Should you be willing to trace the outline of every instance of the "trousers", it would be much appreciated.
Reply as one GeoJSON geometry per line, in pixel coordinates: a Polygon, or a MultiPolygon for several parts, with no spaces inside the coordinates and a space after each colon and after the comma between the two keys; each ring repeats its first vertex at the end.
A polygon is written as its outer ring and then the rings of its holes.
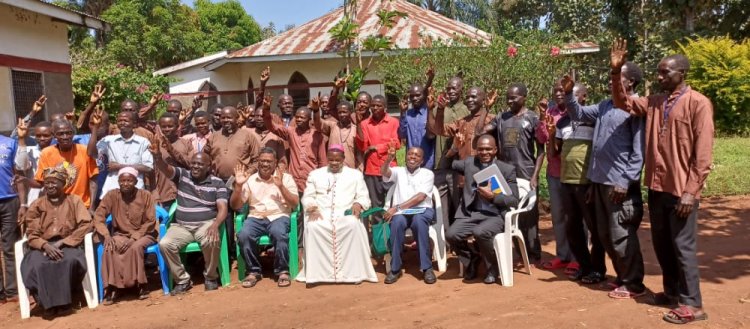
{"type": "Polygon", "coordinates": [[[465,267],[474,266],[479,257],[475,251],[471,249],[467,241],[468,237],[473,235],[476,241],[488,271],[496,276],[499,274],[493,242],[495,235],[504,231],[504,217],[500,215],[488,214],[480,212],[472,212],[469,218],[461,217],[457,217],[455,221],[448,230],[446,236],[447,241],[454,247],[458,256],[459,260],[465,267]]]}
{"type": "Polygon", "coordinates": [[[248,268],[248,273],[262,273],[260,258],[260,251],[258,245],[258,240],[265,235],[269,236],[274,248],[274,274],[289,273],[289,242],[290,218],[286,216],[270,221],[267,219],[261,219],[248,217],[243,224],[242,228],[237,236],[238,246],[248,268]]]}
{"type": "Polygon", "coordinates": [[[590,184],[569,184],[563,183],[561,186],[562,207],[566,217],[567,227],[566,233],[570,248],[580,266],[582,273],[587,274],[591,272],[597,272],[603,275],[606,273],[605,252],[603,245],[593,232],[597,232],[597,227],[594,215],[594,205],[591,203],[587,203],[586,197],[590,184]],[[591,236],[595,238],[591,239],[592,246],[589,251],[586,229],[592,232],[591,236]]]}
{"type": "Polygon", "coordinates": [[[2,245],[2,249],[5,267],[0,273],[0,299],[8,297],[13,297],[17,295],[14,243],[21,237],[17,223],[18,210],[20,205],[17,197],[0,200],[0,238],[2,245]]]}
{"type": "Polygon", "coordinates": [[[218,273],[217,268],[219,264],[220,248],[220,241],[208,242],[207,230],[213,223],[213,221],[209,221],[197,226],[190,226],[177,223],[171,224],[165,235],[159,243],[159,247],[169,268],[171,274],[176,284],[184,284],[190,281],[190,276],[185,269],[184,265],[181,260],[179,253],[181,249],[190,243],[196,241],[200,244],[205,263],[204,275],[207,280],[214,280],[218,279],[218,273]]]}
{"type": "Polygon", "coordinates": [[[402,262],[401,256],[403,249],[406,228],[410,227],[417,243],[420,262],[420,270],[424,271],[432,268],[432,261],[430,245],[429,230],[430,225],[435,222],[435,210],[431,208],[427,208],[424,213],[411,215],[396,215],[392,217],[390,225],[391,233],[390,241],[391,243],[391,271],[396,274],[401,270],[402,262]]]}

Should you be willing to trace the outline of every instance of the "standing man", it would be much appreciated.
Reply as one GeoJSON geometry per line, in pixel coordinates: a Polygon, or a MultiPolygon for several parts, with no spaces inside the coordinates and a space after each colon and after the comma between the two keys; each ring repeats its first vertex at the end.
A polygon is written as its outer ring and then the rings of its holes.
{"type": "MultiPolygon", "coordinates": [[[[118,171],[125,167],[131,167],[139,171],[137,187],[151,190],[151,185],[145,187],[144,176],[153,172],[153,158],[148,149],[150,141],[141,136],[135,135],[136,116],[135,112],[121,112],[117,117],[117,124],[120,134],[106,136],[97,142],[99,126],[104,119],[99,111],[97,118],[91,118],[90,125],[92,135],[88,145],[88,155],[95,159],[105,155],[108,160],[108,174],[103,186],[100,198],[102,198],[111,190],[118,188],[118,171]]],[[[148,182],[153,185],[153,179],[148,182]]]]}
{"type": "Polygon", "coordinates": [[[518,206],[519,194],[516,179],[516,171],[513,166],[496,159],[497,147],[494,138],[490,135],[482,135],[477,140],[476,157],[471,156],[463,160],[455,160],[452,164],[452,169],[464,175],[463,199],[456,213],[456,220],[446,233],[446,240],[454,247],[461,263],[465,268],[463,281],[471,281],[476,278],[480,254],[484,260],[487,273],[484,280],[485,285],[496,283],[499,272],[493,241],[496,234],[503,232],[505,214],[512,208],[518,206]],[[489,185],[474,181],[473,175],[493,164],[497,165],[511,190],[513,195],[499,194],[494,194],[489,185]],[[472,249],[466,240],[470,235],[476,239],[479,249],[479,253],[472,249]]]}
{"type": "MultiPolygon", "coordinates": [[[[50,145],[53,138],[51,124],[46,121],[39,122],[34,128],[34,139],[37,145],[29,146],[26,145],[26,139],[29,130],[27,125],[24,120],[20,120],[16,129],[18,140],[18,148],[15,157],[15,164],[16,170],[25,174],[25,183],[28,189],[27,204],[20,206],[26,210],[31,202],[35,201],[39,196],[42,186],[33,179],[37,169],[39,160],[41,154],[41,150],[50,145]]],[[[40,98],[41,102],[39,101],[35,102],[34,109],[41,108],[46,100],[40,98]]]]}
{"type": "Polygon", "coordinates": [[[701,192],[711,168],[714,127],[712,103],[706,97],[688,86],[685,81],[689,68],[689,60],[683,55],[673,55],[662,59],[657,68],[657,80],[663,93],[647,97],[629,98],[622,79],[622,67],[626,61],[626,41],[619,39],[614,42],[611,53],[611,77],[613,92],[613,102],[616,107],[633,115],[646,117],[646,136],[645,181],[649,189],[649,209],[655,253],[663,272],[664,292],[655,296],[655,303],[666,305],[680,305],[664,316],[665,321],[681,324],[708,318],[703,310],[697,256],[697,213],[701,192]]]}
{"type": "MultiPolygon", "coordinates": [[[[567,75],[562,81],[569,114],[573,119],[595,122],[592,152],[587,176],[592,181],[592,195],[598,232],[592,232],[601,242],[612,260],[617,277],[615,283],[616,289],[609,294],[614,298],[627,298],[644,294],[646,289],[643,284],[644,272],[644,264],[637,232],[643,216],[643,204],[640,187],[641,171],[643,164],[644,131],[645,119],[631,115],[615,108],[611,98],[595,105],[581,106],[575,93],[574,83],[567,75]]],[[[628,97],[637,97],[635,89],[641,81],[643,74],[640,68],[632,62],[626,62],[620,70],[622,82],[628,97]]]]}
{"type": "Polygon", "coordinates": [[[292,96],[286,94],[282,94],[279,98],[277,106],[281,114],[282,125],[284,128],[288,128],[294,125],[294,105],[292,96]]]}
{"type": "MultiPolygon", "coordinates": [[[[452,158],[445,155],[452,148],[455,138],[442,136],[441,134],[436,134],[435,159],[435,185],[440,192],[441,200],[443,206],[443,217],[447,228],[452,221],[460,196],[461,187],[457,186],[457,179],[454,179],[451,169],[452,158]]],[[[459,77],[453,77],[449,81],[445,88],[445,94],[447,97],[447,102],[445,105],[444,117],[443,121],[449,124],[469,115],[469,110],[462,100],[463,98],[463,80],[459,77]]]]}
{"type": "MultiPolygon", "coordinates": [[[[178,117],[172,113],[164,113],[158,121],[159,127],[156,134],[157,138],[149,143],[157,143],[161,149],[161,154],[165,162],[171,165],[186,168],[188,167],[189,160],[194,153],[191,143],[178,137],[178,117]]],[[[176,198],[177,190],[177,186],[159,170],[153,172],[156,179],[154,189],[152,193],[154,201],[165,209],[169,209],[176,198]]]]}
{"type": "Polygon", "coordinates": [[[184,135],[181,138],[189,142],[192,146],[193,152],[202,152],[206,144],[212,133],[211,129],[211,125],[212,117],[208,112],[204,111],[198,111],[194,117],[195,128],[195,132],[190,134],[184,135]]]}
{"type": "MultiPolygon", "coordinates": [[[[23,213],[28,208],[28,204],[26,200],[26,192],[23,184],[14,184],[20,187],[17,192],[13,187],[13,177],[16,173],[14,161],[18,146],[16,140],[0,134],[0,239],[2,244],[4,263],[5,267],[0,272],[0,305],[13,301],[18,301],[17,293],[14,244],[21,236],[19,231],[18,224],[23,216],[19,216],[19,206],[24,208],[23,213]]],[[[19,119],[19,126],[23,123],[23,119],[19,119]]]]}
{"type": "Polygon", "coordinates": [[[428,80],[424,86],[417,84],[410,86],[408,93],[408,97],[411,107],[407,109],[408,105],[404,102],[400,103],[401,114],[400,119],[399,136],[402,140],[406,140],[407,148],[420,147],[424,152],[425,156],[425,160],[421,167],[430,168],[434,168],[435,150],[435,135],[427,128],[427,114],[428,116],[427,101],[428,91],[431,87],[434,76],[434,69],[431,65],[426,74],[428,80]]]}
{"type": "Polygon", "coordinates": [[[391,206],[384,215],[385,219],[390,222],[391,234],[391,267],[384,281],[387,285],[394,283],[400,278],[402,262],[401,258],[404,244],[406,227],[410,227],[416,241],[420,262],[420,270],[423,274],[424,283],[434,284],[437,280],[432,267],[432,258],[430,246],[429,229],[430,225],[435,222],[435,213],[432,202],[432,192],[434,184],[434,176],[431,170],[426,168],[421,168],[424,156],[422,150],[418,148],[412,148],[407,151],[406,158],[406,167],[397,167],[391,168],[390,164],[396,157],[395,141],[389,144],[388,153],[388,160],[383,163],[381,170],[383,181],[395,184],[395,189],[391,206]],[[404,209],[419,212],[414,214],[403,214],[404,209]]]}
{"type": "Polygon", "coordinates": [[[267,147],[273,149],[276,153],[278,166],[283,170],[288,169],[288,160],[286,153],[285,141],[280,137],[272,132],[267,128],[263,119],[263,107],[261,106],[253,110],[252,122],[254,126],[255,133],[259,136],[260,142],[262,147],[267,147]]]}
{"type": "MultiPolygon", "coordinates": [[[[384,198],[387,192],[388,188],[381,178],[381,168],[386,162],[391,166],[396,166],[396,161],[392,160],[388,161],[388,153],[389,143],[395,142],[395,148],[399,149],[401,145],[398,137],[399,121],[389,116],[385,109],[386,100],[383,96],[378,95],[373,98],[372,107],[372,113],[369,118],[362,120],[361,113],[357,113],[356,119],[357,121],[357,146],[362,153],[365,161],[364,179],[372,205],[372,207],[382,207],[384,204],[384,198]]],[[[379,214],[374,216],[378,219],[382,219],[379,214]]]]}
{"type": "Polygon", "coordinates": [[[321,119],[321,112],[313,100],[311,108],[313,112],[315,129],[319,131],[328,138],[330,145],[336,144],[343,145],[345,152],[345,166],[355,169],[361,169],[361,158],[357,151],[355,143],[356,132],[357,128],[352,123],[351,111],[352,107],[351,103],[344,101],[337,104],[335,115],[336,119],[330,120],[321,119]]]}
{"type": "MultiPolygon", "coordinates": [[[[538,188],[538,178],[544,158],[544,145],[535,139],[535,131],[538,125],[539,119],[536,113],[527,109],[525,105],[527,93],[527,87],[523,84],[517,83],[512,85],[507,89],[506,101],[511,111],[500,112],[491,123],[484,127],[484,133],[494,133],[497,137],[499,157],[505,162],[516,166],[517,178],[529,180],[533,191],[538,188]]],[[[523,234],[531,263],[536,264],[541,260],[541,246],[539,238],[538,227],[539,217],[538,202],[530,212],[524,213],[520,216],[519,227],[523,234]]]]}

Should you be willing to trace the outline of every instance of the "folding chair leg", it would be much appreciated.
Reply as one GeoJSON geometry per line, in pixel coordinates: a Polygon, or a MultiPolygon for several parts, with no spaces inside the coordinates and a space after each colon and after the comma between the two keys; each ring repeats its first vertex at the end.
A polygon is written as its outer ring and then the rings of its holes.
{"type": "Polygon", "coordinates": [[[21,318],[26,319],[30,317],[30,305],[29,296],[24,283],[21,271],[21,264],[24,257],[24,241],[20,241],[14,244],[17,285],[21,318]]]}
{"type": "Polygon", "coordinates": [[[170,295],[170,286],[171,282],[169,269],[167,267],[160,250],[157,250],[156,254],[161,282],[164,295],[170,295]]]}
{"type": "Polygon", "coordinates": [[[104,248],[103,243],[98,243],[96,249],[96,255],[97,259],[96,263],[97,267],[96,273],[97,273],[98,291],[99,303],[103,300],[104,293],[104,289],[102,273],[102,268],[101,270],[104,248]]]}
{"type": "Polygon", "coordinates": [[[392,273],[391,272],[391,265],[392,255],[389,253],[387,253],[383,255],[384,264],[385,262],[386,274],[392,273]]]}
{"type": "Polygon", "coordinates": [[[518,244],[523,261],[527,274],[531,275],[531,270],[530,263],[528,255],[526,248],[524,237],[519,233],[513,236],[517,239],[518,239],[518,244]]]}
{"type": "Polygon", "coordinates": [[[513,238],[509,235],[511,234],[501,233],[496,235],[493,241],[498,264],[501,282],[502,286],[510,287],[514,285],[513,279],[512,248],[512,243],[509,241],[513,238]]]}
{"type": "Polygon", "coordinates": [[[87,271],[82,283],[85,296],[87,300],[88,307],[92,309],[97,307],[99,303],[98,292],[96,278],[97,278],[93,247],[92,233],[88,233],[85,237],[84,241],[84,245],[87,267],[87,271]]]}

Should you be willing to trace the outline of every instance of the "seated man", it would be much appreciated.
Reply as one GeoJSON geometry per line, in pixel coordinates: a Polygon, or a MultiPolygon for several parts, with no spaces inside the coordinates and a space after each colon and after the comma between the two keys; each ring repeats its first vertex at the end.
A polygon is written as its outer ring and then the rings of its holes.
{"type": "Polygon", "coordinates": [[[71,166],[46,168],[43,173],[43,184],[46,194],[32,203],[26,215],[28,245],[31,250],[26,254],[21,264],[21,273],[24,283],[36,302],[45,309],[46,315],[51,316],[68,314],[72,312],[71,298],[73,287],[79,286],[87,270],[84,250],[80,248],[85,236],[92,228],[92,221],[90,213],[79,196],[65,193],[65,187],[73,183],[72,173],[75,169],[71,166]]]}
{"type": "Polygon", "coordinates": [[[359,218],[361,212],[371,204],[361,171],[344,166],[344,146],[335,144],[330,146],[327,154],[328,166],[314,170],[308,176],[302,202],[305,213],[305,230],[304,234],[305,256],[304,266],[296,280],[310,284],[321,282],[334,283],[359,283],[363,281],[377,282],[377,277],[370,259],[370,250],[367,231],[359,218]]]}
{"type": "Polygon", "coordinates": [[[94,225],[104,244],[104,251],[100,268],[105,291],[103,305],[110,305],[114,303],[118,289],[130,288],[137,285],[139,289],[138,299],[148,299],[147,280],[144,261],[144,252],[147,247],[155,243],[158,236],[158,222],[155,215],[155,201],[151,194],[145,190],[136,188],[138,171],[131,167],[124,167],[118,171],[119,189],[110,190],[103,198],[95,214],[94,225]],[[111,230],[106,225],[107,215],[112,215],[111,230]]]}
{"type": "MultiPolygon", "coordinates": [[[[161,171],[177,185],[177,207],[174,220],[166,233],[159,242],[160,249],[169,268],[175,284],[172,294],[182,294],[192,288],[192,282],[181,261],[179,253],[181,249],[190,243],[196,241],[200,244],[205,263],[205,291],[218,289],[218,268],[220,252],[220,243],[219,228],[227,216],[228,193],[225,183],[219,178],[210,174],[211,164],[211,157],[205,153],[197,153],[190,158],[190,170],[176,167],[165,163],[160,153],[159,143],[152,143],[149,150],[153,153],[157,170],[161,171]]],[[[159,134],[163,142],[164,136],[159,134]]]]}
{"type": "Polygon", "coordinates": [[[467,240],[472,234],[477,243],[488,271],[483,283],[490,284],[495,283],[499,274],[493,242],[495,235],[504,231],[504,214],[513,207],[517,207],[519,201],[515,167],[511,165],[496,159],[497,148],[495,140],[491,135],[482,135],[477,139],[476,156],[471,156],[463,160],[457,160],[452,163],[452,169],[465,176],[465,183],[463,189],[463,199],[456,212],[456,219],[447,232],[446,239],[455,249],[461,263],[466,270],[463,277],[464,281],[470,281],[476,278],[479,256],[468,244],[467,240]],[[495,163],[511,189],[513,195],[499,194],[494,194],[488,185],[475,181],[473,175],[488,167],[495,163]]]}
{"type": "Polygon", "coordinates": [[[384,281],[387,285],[394,283],[400,278],[402,261],[401,257],[407,225],[411,228],[418,247],[420,262],[420,269],[424,274],[424,283],[433,284],[437,279],[432,268],[432,259],[430,251],[429,226],[435,222],[435,214],[432,203],[432,191],[434,184],[434,175],[432,171],[421,167],[424,157],[422,149],[418,147],[413,147],[408,150],[406,156],[406,167],[390,167],[390,163],[395,159],[396,153],[395,143],[390,143],[388,151],[388,158],[381,167],[381,171],[384,182],[392,182],[396,185],[391,206],[384,215],[385,220],[390,221],[391,235],[391,269],[384,281]],[[408,208],[420,213],[405,215],[400,213],[408,208]]]}
{"type": "Polygon", "coordinates": [[[289,251],[288,247],[290,224],[290,214],[299,202],[298,190],[292,176],[283,172],[281,168],[277,169],[277,155],[274,149],[265,146],[260,152],[258,163],[258,172],[251,175],[245,166],[239,163],[235,170],[235,176],[234,187],[230,201],[232,208],[239,213],[243,207],[246,201],[249,206],[249,213],[237,237],[240,250],[248,269],[248,273],[242,282],[242,286],[246,288],[253,287],[262,276],[262,272],[258,247],[258,238],[269,234],[275,251],[274,274],[278,276],[278,287],[286,287],[291,284],[289,274],[289,251]]]}

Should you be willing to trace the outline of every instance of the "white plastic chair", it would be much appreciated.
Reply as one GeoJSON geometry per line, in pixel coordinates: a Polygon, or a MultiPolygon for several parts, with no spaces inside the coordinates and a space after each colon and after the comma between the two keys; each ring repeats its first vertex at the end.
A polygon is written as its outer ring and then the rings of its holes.
{"type": "MultiPolygon", "coordinates": [[[[437,262],[439,272],[445,272],[447,268],[447,256],[445,236],[445,231],[443,223],[443,218],[442,207],[439,190],[433,186],[432,193],[432,197],[434,208],[436,222],[429,227],[429,236],[433,243],[433,256],[437,262]]],[[[395,189],[395,184],[388,191],[385,200],[384,209],[390,209],[392,200],[395,189]]],[[[390,271],[390,254],[387,254],[385,258],[386,268],[389,273],[390,271]]]]}
{"type": "MultiPolygon", "coordinates": [[[[93,232],[85,235],[84,240],[84,246],[87,270],[82,282],[84,292],[88,307],[92,309],[97,307],[99,303],[96,279],[95,257],[92,238],[93,232]]],[[[21,271],[21,263],[24,257],[27,240],[25,237],[23,239],[16,242],[14,247],[15,251],[16,273],[19,302],[21,313],[21,318],[25,319],[30,317],[30,303],[28,293],[24,284],[21,271]]]]}
{"type": "Polygon", "coordinates": [[[527,252],[523,235],[518,227],[518,219],[521,214],[532,210],[536,202],[537,196],[535,191],[531,189],[529,180],[517,179],[517,183],[519,191],[520,200],[517,208],[507,212],[505,215],[504,232],[496,235],[493,242],[499,268],[501,282],[503,286],[513,286],[513,238],[518,239],[518,244],[527,274],[532,275],[527,252]]]}

